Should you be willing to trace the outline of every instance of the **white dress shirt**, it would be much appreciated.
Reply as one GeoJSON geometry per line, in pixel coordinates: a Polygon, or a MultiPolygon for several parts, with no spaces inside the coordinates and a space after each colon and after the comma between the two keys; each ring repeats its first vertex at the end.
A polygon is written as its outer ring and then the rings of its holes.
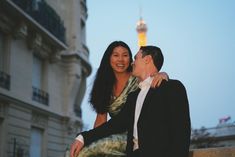
{"type": "Polygon", "coordinates": [[[133,150],[135,150],[139,148],[138,145],[138,132],[137,125],[138,121],[141,111],[143,104],[144,101],[147,94],[149,90],[153,79],[150,77],[147,78],[143,81],[139,83],[139,87],[141,90],[138,95],[136,103],[135,111],[134,124],[133,134],[134,140],[133,138],[134,145],[133,150]]]}

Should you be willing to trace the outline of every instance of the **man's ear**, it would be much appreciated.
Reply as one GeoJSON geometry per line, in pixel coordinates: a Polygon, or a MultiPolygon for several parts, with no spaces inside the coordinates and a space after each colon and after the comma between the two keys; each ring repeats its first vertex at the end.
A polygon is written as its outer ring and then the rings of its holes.
{"type": "Polygon", "coordinates": [[[149,63],[153,60],[152,59],[151,55],[146,55],[144,59],[145,63],[149,63]]]}

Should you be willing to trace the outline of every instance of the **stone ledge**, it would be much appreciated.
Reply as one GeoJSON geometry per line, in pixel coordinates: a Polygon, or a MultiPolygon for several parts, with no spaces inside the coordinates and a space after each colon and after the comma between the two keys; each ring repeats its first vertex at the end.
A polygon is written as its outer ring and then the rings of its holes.
{"type": "Polygon", "coordinates": [[[216,148],[200,149],[195,149],[190,151],[190,153],[189,157],[235,157],[235,147],[223,147],[221,148],[216,148]]]}

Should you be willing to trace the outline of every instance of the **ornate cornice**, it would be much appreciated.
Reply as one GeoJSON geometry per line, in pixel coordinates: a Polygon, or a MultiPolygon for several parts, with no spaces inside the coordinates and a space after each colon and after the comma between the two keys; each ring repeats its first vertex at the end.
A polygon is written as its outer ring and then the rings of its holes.
{"type": "Polygon", "coordinates": [[[72,63],[70,62],[76,60],[80,61],[80,62],[82,65],[82,69],[85,75],[88,76],[91,74],[92,68],[90,63],[87,57],[87,55],[86,57],[83,53],[79,52],[72,52],[69,54],[63,54],[61,55],[62,59],[66,62],[64,63],[72,63]]]}
{"type": "Polygon", "coordinates": [[[28,33],[28,26],[24,23],[26,22],[21,21],[15,28],[13,34],[14,38],[17,39],[21,39],[21,38],[25,39],[27,37],[28,33]]]}
{"type": "Polygon", "coordinates": [[[0,30],[4,32],[5,33],[10,33],[12,30],[13,29],[14,23],[5,13],[1,12],[0,13],[0,30]]]}
{"type": "Polygon", "coordinates": [[[43,58],[47,58],[48,59],[52,62],[57,62],[60,58],[60,54],[62,50],[66,50],[68,48],[66,44],[62,42],[43,26],[37,21],[32,17],[25,12],[25,11],[10,0],[5,0],[0,7],[0,28],[3,32],[11,34],[14,38],[15,39],[19,40],[21,39],[25,39],[28,47],[34,53],[43,58]]]}

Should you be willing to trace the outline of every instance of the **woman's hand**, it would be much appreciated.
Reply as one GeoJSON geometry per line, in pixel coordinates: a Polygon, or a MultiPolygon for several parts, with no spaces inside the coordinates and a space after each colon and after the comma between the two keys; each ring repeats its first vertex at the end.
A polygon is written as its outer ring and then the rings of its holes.
{"type": "Polygon", "coordinates": [[[152,80],[151,86],[152,88],[156,88],[159,87],[163,79],[164,80],[168,81],[169,78],[166,72],[157,72],[159,73],[155,73],[150,76],[153,77],[153,82],[152,80]]]}
{"type": "Polygon", "coordinates": [[[80,142],[82,141],[76,140],[75,140],[71,146],[70,151],[70,157],[77,157],[79,153],[83,147],[84,143],[80,142]]]}

